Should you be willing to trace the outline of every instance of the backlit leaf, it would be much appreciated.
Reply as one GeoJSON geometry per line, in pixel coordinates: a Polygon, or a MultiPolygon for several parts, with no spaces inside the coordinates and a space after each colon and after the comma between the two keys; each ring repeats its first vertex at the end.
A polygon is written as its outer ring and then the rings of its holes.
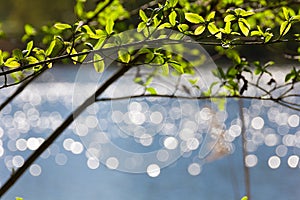
{"type": "Polygon", "coordinates": [[[175,26],[176,24],[176,19],[177,15],[175,11],[172,11],[169,16],[169,21],[172,26],[175,26]]]}
{"type": "Polygon", "coordinates": [[[290,23],[287,21],[286,21],[282,23],[280,27],[280,35],[283,36],[289,31],[291,27],[291,23],[290,23]]]}
{"type": "Polygon", "coordinates": [[[204,26],[206,25],[201,25],[197,27],[194,32],[195,35],[199,35],[203,33],[206,27],[204,26]]]}
{"type": "Polygon", "coordinates": [[[249,35],[250,27],[250,26],[246,19],[242,18],[239,18],[238,23],[240,29],[245,36],[248,36],[249,35]]]}
{"type": "Polygon", "coordinates": [[[113,32],[114,22],[112,19],[108,19],[106,23],[105,29],[108,35],[109,35],[113,32]]]}
{"type": "Polygon", "coordinates": [[[234,15],[230,14],[228,15],[224,18],[224,22],[230,22],[236,19],[236,17],[234,15]]]}
{"type": "Polygon", "coordinates": [[[53,25],[55,26],[54,27],[59,30],[63,30],[72,28],[72,26],[68,24],[64,23],[57,23],[53,25]]]}
{"type": "Polygon", "coordinates": [[[46,56],[50,56],[56,44],[56,40],[53,40],[50,44],[47,50],[46,51],[46,56]]]}
{"type": "Polygon", "coordinates": [[[9,58],[9,60],[8,58],[4,64],[6,66],[11,68],[15,68],[20,66],[20,63],[15,60],[15,58],[9,58]]]}
{"type": "Polygon", "coordinates": [[[130,55],[127,50],[122,49],[124,50],[120,50],[119,49],[118,54],[120,60],[125,63],[129,63],[130,59],[130,55]]]}
{"type": "Polygon", "coordinates": [[[1,67],[4,63],[3,53],[1,49],[0,51],[0,65],[1,67]]]}
{"type": "Polygon", "coordinates": [[[152,95],[156,95],[157,93],[155,89],[156,88],[150,87],[149,86],[146,90],[152,95]]]}
{"type": "Polygon", "coordinates": [[[105,65],[103,58],[102,59],[101,55],[97,54],[94,54],[94,60],[93,58],[94,63],[94,67],[96,71],[97,72],[102,73],[104,71],[105,65]]]}
{"type": "Polygon", "coordinates": [[[148,20],[148,18],[143,10],[139,10],[139,14],[143,22],[147,22],[148,20]]]}
{"type": "Polygon", "coordinates": [[[213,18],[214,20],[215,14],[217,12],[214,11],[212,12],[206,17],[206,21],[211,21],[213,18]]]}
{"type": "Polygon", "coordinates": [[[203,17],[197,14],[193,13],[185,13],[185,19],[190,22],[193,23],[197,24],[200,23],[204,23],[205,21],[203,17]]]}
{"type": "Polygon", "coordinates": [[[219,30],[214,23],[209,23],[208,28],[209,32],[213,35],[215,35],[218,31],[219,33],[219,30]]]}
{"type": "Polygon", "coordinates": [[[27,43],[26,50],[28,51],[25,56],[28,56],[30,53],[33,47],[33,41],[31,41],[27,43]]]}
{"type": "Polygon", "coordinates": [[[285,7],[281,8],[283,9],[283,14],[286,21],[290,20],[289,19],[289,12],[287,8],[285,7]]]}

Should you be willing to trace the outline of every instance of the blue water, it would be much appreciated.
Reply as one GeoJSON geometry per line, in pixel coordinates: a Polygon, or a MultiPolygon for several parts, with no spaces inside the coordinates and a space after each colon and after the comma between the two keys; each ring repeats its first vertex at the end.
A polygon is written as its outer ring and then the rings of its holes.
{"type": "MultiPolygon", "coordinates": [[[[62,200],[87,199],[92,200],[96,199],[115,200],[145,200],[168,199],[177,200],[186,199],[195,200],[203,199],[216,200],[223,199],[228,200],[241,198],[245,193],[241,137],[236,137],[232,143],[235,151],[212,162],[201,164],[201,171],[199,175],[195,176],[190,175],[187,169],[190,164],[200,162],[197,156],[200,147],[191,153],[185,154],[173,163],[162,169],[158,177],[150,177],[145,173],[130,173],[108,169],[102,162],[97,169],[90,169],[87,165],[87,158],[85,149],[78,155],[64,149],[63,143],[66,138],[71,138],[75,141],[81,142],[82,138],[75,134],[71,126],[63,133],[49,149],[48,155],[44,155],[35,162],[42,170],[39,176],[33,176],[30,172],[26,172],[8,192],[1,199],[13,199],[18,196],[22,197],[26,200],[62,200]],[[63,162],[58,162],[56,159],[58,154],[63,155],[63,162]]],[[[36,137],[46,138],[63,120],[72,111],[72,93],[76,72],[75,68],[60,68],[49,71],[23,93],[28,95],[20,96],[5,110],[1,114],[0,126],[4,132],[0,139],[4,152],[0,157],[0,183],[3,184],[10,176],[11,164],[13,157],[19,155],[25,158],[30,154],[31,150],[21,151],[13,146],[17,140],[23,138],[27,140],[31,137],[36,137]],[[28,130],[21,126],[19,132],[11,126],[4,126],[16,117],[15,112],[29,110],[24,106],[27,102],[31,102],[30,108],[34,108],[39,111],[39,117],[51,118],[51,123],[44,127],[32,127],[28,130]],[[48,93],[42,90],[45,83],[49,85],[48,93]],[[40,95],[27,97],[35,93],[40,95]],[[40,98],[40,103],[35,101],[40,98]],[[69,76],[63,76],[67,72],[69,76]],[[13,130],[18,133],[14,135],[13,130]]],[[[255,141],[255,148],[249,153],[257,156],[258,160],[256,165],[250,168],[251,191],[252,199],[259,200],[279,200],[284,199],[295,200],[300,198],[300,178],[299,163],[294,169],[288,165],[288,160],[291,155],[299,155],[299,150],[296,144],[287,147],[288,151],[283,157],[276,154],[276,147],[284,144],[284,135],[294,135],[299,131],[298,127],[290,127],[284,124],[279,125],[270,119],[267,114],[270,108],[276,108],[279,113],[285,113],[289,116],[300,114],[272,103],[264,104],[260,102],[245,100],[244,104],[249,112],[245,114],[250,119],[259,116],[264,119],[264,128],[258,131],[250,127],[251,123],[246,126],[249,131],[249,141],[255,141]],[[279,136],[276,144],[269,146],[265,145],[265,137],[271,129],[279,136]],[[269,168],[268,159],[272,156],[279,157],[281,162],[279,167],[275,169],[269,168]],[[278,127],[288,130],[278,133],[278,127]]],[[[159,139],[154,140],[154,144],[146,148],[140,147],[134,142],[128,142],[128,138],[113,140],[123,148],[132,148],[138,151],[151,151],[159,147],[159,139]]],[[[109,118],[112,108],[122,110],[124,101],[112,103],[106,102],[99,104],[99,111],[98,117],[102,119],[109,118]]],[[[238,116],[238,102],[234,100],[229,100],[226,109],[228,117],[225,122],[225,129],[229,128],[231,124],[238,116]]],[[[101,130],[109,133],[118,127],[108,119],[101,130]]],[[[167,105],[171,105],[172,100],[164,105],[168,112],[167,105]]],[[[198,102],[201,107],[208,102],[198,102]]],[[[2,93],[0,97],[4,99],[6,94],[2,93]]]]}

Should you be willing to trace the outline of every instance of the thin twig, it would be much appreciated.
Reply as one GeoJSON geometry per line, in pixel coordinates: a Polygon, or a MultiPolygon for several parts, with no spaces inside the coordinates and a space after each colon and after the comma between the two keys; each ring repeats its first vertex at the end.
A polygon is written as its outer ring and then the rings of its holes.
{"type": "Polygon", "coordinates": [[[242,143],[243,163],[244,175],[245,186],[246,194],[249,200],[251,199],[251,195],[250,170],[247,166],[245,161],[247,154],[247,142],[246,131],[244,114],[243,107],[243,100],[241,99],[239,99],[239,109],[240,117],[242,124],[241,123],[242,143]]]}
{"type": "Polygon", "coordinates": [[[36,74],[26,81],[21,84],[14,92],[14,93],[9,96],[0,106],[0,111],[6,106],[19,94],[31,83],[43,73],[41,72],[43,72],[47,69],[49,68],[46,66],[44,67],[36,74]]]}

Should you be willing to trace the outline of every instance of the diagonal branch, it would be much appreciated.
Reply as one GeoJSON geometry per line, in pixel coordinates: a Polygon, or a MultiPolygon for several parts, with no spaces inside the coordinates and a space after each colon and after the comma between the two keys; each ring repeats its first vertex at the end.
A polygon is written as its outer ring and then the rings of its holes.
{"type": "Polygon", "coordinates": [[[0,189],[0,197],[2,197],[14,184],[24,173],[37,159],[62,133],[86,108],[95,102],[95,98],[102,94],[107,88],[122,76],[129,70],[131,66],[127,65],[123,67],[112,76],[101,86],[97,89],[97,91],[84,101],[78,108],[73,111],[57,129],[46,139],[36,151],[34,151],[24,163],[24,165],[17,170],[7,181],[0,189]]]}

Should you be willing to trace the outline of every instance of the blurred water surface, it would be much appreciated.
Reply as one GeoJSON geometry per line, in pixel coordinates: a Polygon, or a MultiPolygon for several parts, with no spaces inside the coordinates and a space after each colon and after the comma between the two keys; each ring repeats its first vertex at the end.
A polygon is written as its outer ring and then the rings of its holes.
{"type": "MultiPolygon", "coordinates": [[[[187,199],[239,199],[245,194],[241,136],[241,124],[238,114],[238,102],[232,99],[227,101],[226,110],[218,112],[213,116],[223,122],[224,136],[223,141],[230,146],[230,151],[219,155],[220,158],[211,162],[204,162],[199,156],[209,129],[207,107],[212,102],[159,98],[139,98],[114,101],[97,102],[79,117],[77,122],[72,124],[42,155],[6,194],[2,199],[13,199],[19,195],[26,200],[53,199],[61,200],[76,199],[118,199],[131,200],[172,199],[176,200],[187,199]],[[129,159],[105,144],[107,139],[124,152],[146,153],[157,152],[149,158],[151,163],[161,166],[172,158],[174,152],[180,152],[180,156],[173,162],[153,171],[145,169],[145,173],[126,173],[141,163],[148,162],[145,158],[134,156],[129,159]],[[97,136],[93,138],[86,137],[93,135],[97,136]],[[100,143],[94,143],[93,139],[100,143]]],[[[255,100],[244,100],[249,156],[245,159],[250,168],[252,199],[299,199],[300,193],[298,188],[300,183],[299,168],[300,141],[299,120],[299,113],[282,107],[270,102],[263,102],[255,100]]],[[[46,73],[30,86],[0,113],[0,183],[3,184],[9,177],[12,170],[21,166],[28,155],[37,148],[66,117],[71,114],[77,67],[55,67],[46,73]]],[[[93,70],[86,69],[86,82],[80,83],[83,90],[89,89],[89,76],[96,76],[93,70]]],[[[124,83],[117,85],[125,93],[134,88],[128,81],[124,90],[124,83]]],[[[1,90],[0,97],[2,101],[9,95],[13,88],[1,90]]],[[[114,93],[118,87],[113,86],[114,93]]],[[[106,95],[111,94],[107,90],[106,95]]]]}

